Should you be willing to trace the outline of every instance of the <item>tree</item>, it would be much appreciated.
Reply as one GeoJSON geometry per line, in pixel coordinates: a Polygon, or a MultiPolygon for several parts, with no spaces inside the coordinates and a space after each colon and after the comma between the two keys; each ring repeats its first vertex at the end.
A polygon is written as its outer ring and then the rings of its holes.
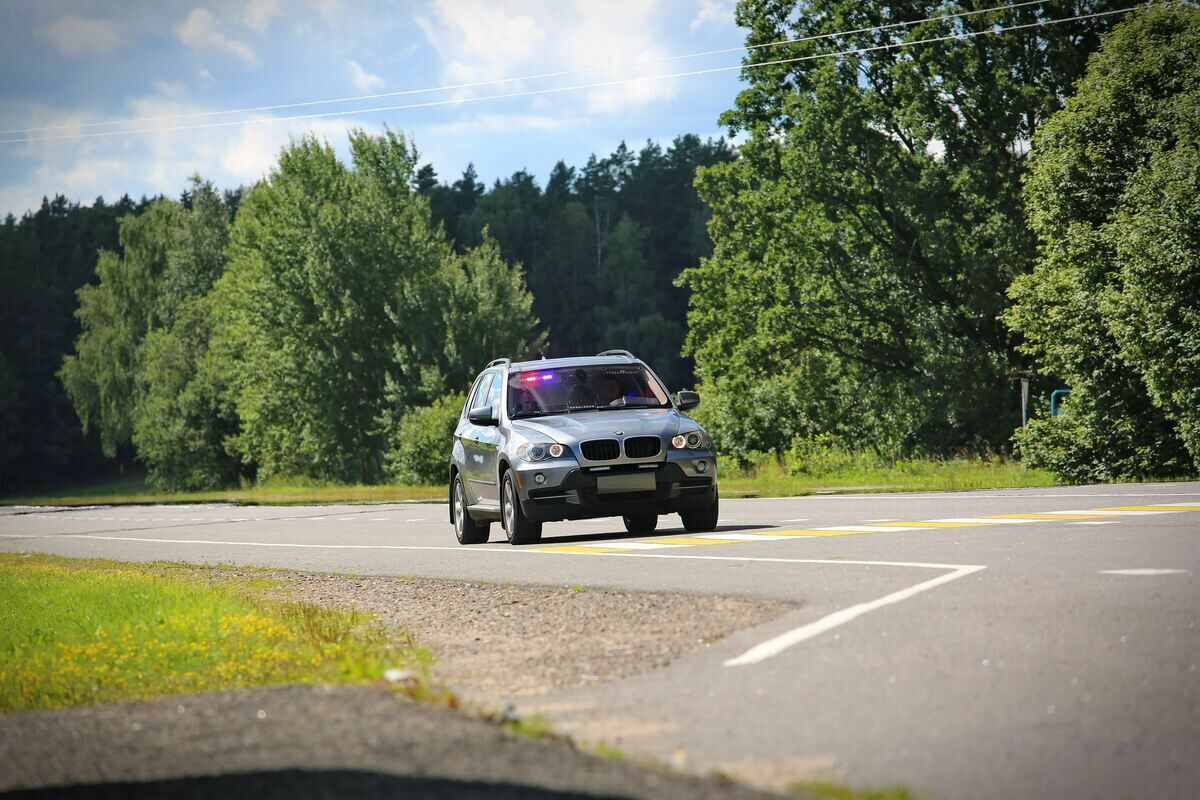
{"type": "Polygon", "coordinates": [[[210,184],[195,177],[181,202],[157,200],[141,215],[122,218],[119,238],[125,254],[103,251],[95,268],[99,283],[79,289],[81,332],[74,355],[65,357],[60,375],[85,430],[95,424],[105,453],[111,457],[128,444],[137,443],[138,457],[147,465],[151,481],[165,488],[197,488],[210,482],[183,478],[193,462],[206,464],[201,473],[229,477],[233,469],[217,433],[215,404],[202,411],[191,407],[181,417],[177,394],[204,393],[213,387],[192,386],[207,343],[207,327],[199,304],[223,270],[229,213],[225,200],[210,184]]]}
{"type": "Polygon", "coordinates": [[[599,279],[602,303],[598,312],[601,346],[628,349],[654,366],[660,377],[676,389],[680,378],[673,368],[682,342],[682,328],[664,318],[665,297],[669,284],[657,279],[647,261],[646,254],[649,231],[627,216],[621,219],[607,239],[605,256],[599,279]]]}
{"type": "Polygon", "coordinates": [[[763,384],[781,391],[770,407],[805,409],[812,415],[785,419],[756,446],[778,449],[813,427],[859,446],[890,438],[913,450],[944,452],[964,447],[1001,448],[1019,419],[1009,374],[1023,364],[1000,317],[1011,278],[1031,269],[1036,245],[1024,219],[1020,193],[1026,144],[1067,93],[1111,18],[1096,18],[990,35],[993,26],[1027,23],[1111,8],[1114,3],[1056,3],[882,29],[880,25],[931,18],[960,10],[959,5],[936,2],[843,3],[838,0],[808,0],[798,3],[740,3],[736,16],[753,46],[795,37],[796,43],[751,51],[744,76],[750,84],[721,122],[746,138],[736,161],[699,170],[700,195],[712,208],[713,254],[682,278],[692,292],[687,350],[696,357],[698,377],[730,408],[730,423],[751,418],[763,384]],[[905,47],[895,45],[958,33],[971,38],[905,47]]]}
{"type": "Polygon", "coordinates": [[[1023,347],[1042,371],[1061,376],[1071,387],[1067,418],[1036,419],[1017,439],[1031,461],[1073,481],[1168,476],[1191,472],[1200,462],[1200,217],[1200,11],[1177,5],[1146,10],[1114,30],[1091,61],[1074,97],[1037,134],[1026,192],[1030,221],[1040,240],[1040,256],[1034,273],[1018,278],[1010,289],[1014,304],[1005,318],[1024,338],[1023,347]]]}

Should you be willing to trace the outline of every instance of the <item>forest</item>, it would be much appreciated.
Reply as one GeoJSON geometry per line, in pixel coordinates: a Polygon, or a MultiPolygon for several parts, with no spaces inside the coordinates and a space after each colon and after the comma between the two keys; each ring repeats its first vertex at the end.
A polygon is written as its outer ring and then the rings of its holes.
{"type": "Polygon", "coordinates": [[[796,4],[741,3],[737,17],[750,45],[793,40],[746,55],[745,87],[721,119],[729,140],[687,135],[555,166],[543,182],[524,170],[485,187],[472,166],[442,179],[397,132],[351,134],[349,164],[324,140],[294,139],[262,184],[219,190],[198,176],[177,197],[76,204],[58,196],[0,230],[0,494],[133,468],[167,490],[212,487],[291,476],[355,483],[438,480],[436,444],[471,378],[491,357],[577,354],[624,346],[651,363],[672,389],[697,387],[705,399],[697,414],[734,464],[833,447],[891,458],[977,454],[1019,458],[1071,482],[1194,475],[1200,455],[1200,14],[1184,3],[1041,26],[1047,19],[1122,9],[1116,2],[1047,3],[948,19],[946,4],[904,2],[871,5],[809,0],[796,4]],[[1022,428],[1019,378],[1032,381],[1031,420],[1022,428]],[[1053,388],[1070,389],[1064,413],[1051,418],[1046,399],[1053,388]],[[894,46],[954,34],[935,48],[894,46]],[[1025,26],[1007,36],[980,35],[1001,25],[1025,26]],[[855,52],[842,58],[807,58],[833,48],[855,52]]]}

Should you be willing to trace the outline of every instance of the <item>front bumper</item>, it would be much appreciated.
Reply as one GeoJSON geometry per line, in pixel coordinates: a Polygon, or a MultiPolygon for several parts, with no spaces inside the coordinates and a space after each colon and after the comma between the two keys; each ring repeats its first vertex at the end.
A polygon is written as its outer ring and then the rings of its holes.
{"type": "Polygon", "coordinates": [[[664,514],[703,509],[717,498],[716,457],[711,453],[689,453],[685,456],[654,463],[652,471],[646,464],[622,464],[599,470],[572,463],[566,466],[527,464],[518,468],[518,492],[525,515],[532,521],[541,522],[639,514],[664,514]],[[655,491],[603,494],[597,492],[597,476],[636,473],[652,472],[655,478],[655,491]],[[538,486],[532,478],[539,472],[545,476],[547,482],[538,486]],[[696,461],[706,461],[707,469],[702,473],[697,470],[696,461]]]}

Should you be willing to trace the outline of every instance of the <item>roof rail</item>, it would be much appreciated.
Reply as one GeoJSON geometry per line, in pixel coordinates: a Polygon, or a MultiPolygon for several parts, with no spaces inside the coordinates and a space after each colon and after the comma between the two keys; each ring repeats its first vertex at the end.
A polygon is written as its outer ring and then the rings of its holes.
{"type": "Polygon", "coordinates": [[[511,359],[507,358],[499,358],[493,360],[487,364],[485,368],[490,368],[494,366],[501,365],[507,365],[511,364],[511,359]]]}
{"type": "Polygon", "coordinates": [[[621,356],[626,357],[632,360],[636,360],[636,357],[628,351],[623,349],[609,349],[601,352],[597,354],[597,357],[610,356],[621,356]]]}

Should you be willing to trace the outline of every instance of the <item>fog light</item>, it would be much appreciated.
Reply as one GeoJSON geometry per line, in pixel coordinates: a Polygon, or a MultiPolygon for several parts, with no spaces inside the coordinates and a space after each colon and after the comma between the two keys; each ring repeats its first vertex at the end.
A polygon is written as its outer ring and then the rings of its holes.
{"type": "Polygon", "coordinates": [[[706,461],[700,460],[695,463],[695,467],[698,472],[702,473],[706,472],[708,465],[706,461]]]}
{"type": "Polygon", "coordinates": [[[534,477],[534,482],[539,485],[544,484],[546,479],[543,473],[536,473],[534,477]]]}

